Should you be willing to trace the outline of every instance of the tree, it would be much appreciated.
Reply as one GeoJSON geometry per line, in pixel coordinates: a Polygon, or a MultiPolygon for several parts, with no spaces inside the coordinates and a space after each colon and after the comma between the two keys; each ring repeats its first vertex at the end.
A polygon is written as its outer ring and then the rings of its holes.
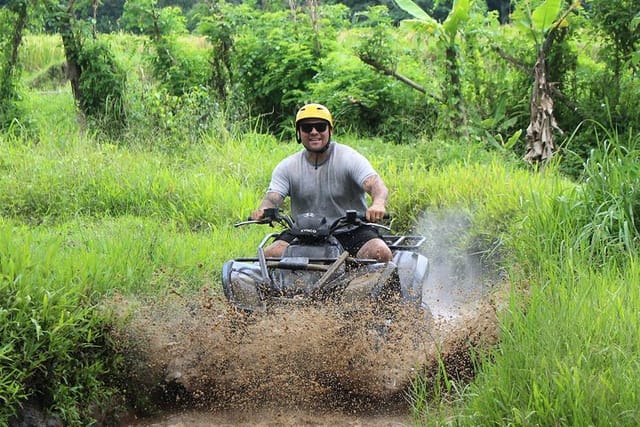
{"type": "Polygon", "coordinates": [[[232,69],[231,58],[237,24],[235,22],[230,11],[225,3],[222,1],[217,3],[213,3],[208,7],[207,14],[200,22],[198,29],[199,33],[206,35],[212,46],[212,54],[211,63],[212,71],[209,85],[213,88],[218,97],[221,101],[226,102],[228,95],[229,87],[232,81],[232,69]]]}
{"type": "Polygon", "coordinates": [[[0,15],[7,24],[2,30],[0,36],[3,36],[0,40],[2,46],[3,56],[0,65],[0,128],[6,128],[14,119],[18,118],[19,114],[16,103],[18,96],[16,87],[17,85],[18,54],[24,30],[27,24],[28,16],[28,7],[27,0],[14,0],[8,2],[7,8],[1,11],[0,15]]]}
{"type": "MultiPolygon", "coordinates": [[[[594,25],[601,30],[610,41],[614,49],[613,62],[618,71],[623,64],[628,62],[639,47],[640,41],[640,3],[636,0],[592,0],[590,3],[589,14],[594,25]]],[[[630,63],[636,69],[640,68],[640,64],[634,63],[630,63]]]]}
{"type": "Polygon", "coordinates": [[[516,23],[536,44],[537,58],[532,72],[534,81],[530,101],[530,122],[526,130],[527,148],[524,158],[527,162],[534,163],[549,160],[557,148],[554,137],[554,132],[563,133],[557,123],[554,113],[554,104],[551,87],[547,78],[547,57],[554,39],[555,32],[563,26],[568,25],[568,17],[571,12],[580,6],[579,0],[575,2],[558,18],[562,10],[562,0],[546,0],[532,11],[527,7],[530,3],[527,2],[519,19],[516,23]]]}

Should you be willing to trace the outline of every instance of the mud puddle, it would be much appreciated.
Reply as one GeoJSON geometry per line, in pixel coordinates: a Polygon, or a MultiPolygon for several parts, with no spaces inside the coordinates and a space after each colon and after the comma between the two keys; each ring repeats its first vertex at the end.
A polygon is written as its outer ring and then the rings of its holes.
{"type": "Polygon", "coordinates": [[[406,414],[377,414],[357,415],[340,413],[287,410],[268,410],[211,412],[194,410],[170,414],[146,420],[134,421],[127,425],[153,427],[176,427],[183,426],[198,427],[221,426],[249,426],[264,427],[287,426],[304,426],[387,427],[403,427],[412,425],[411,417],[406,414]]]}
{"type": "Polygon", "coordinates": [[[469,348],[494,344],[497,339],[495,303],[485,299],[463,302],[465,298],[441,299],[437,292],[431,299],[440,301],[440,308],[433,318],[399,304],[386,308],[383,316],[374,309],[351,312],[335,306],[307,307],[288,307],[266,314],[246,316],[231,310],[224,301],[204,290],[199,297],[187,299],[173,294],[160,303],[117,301],[118,308],[126,318],[123,328],[114,333],[114,339],[126,360],[127,393],[133,411],[124,424],[134,426],[241,426],[245,425],[270,426],[392,426],[411,425],[411,397],[412,381],[419,376],[428,377],[437,371],[439,356],[445,361],[447,372],[455,378],[468,379],[474,375],[469,348]]]}

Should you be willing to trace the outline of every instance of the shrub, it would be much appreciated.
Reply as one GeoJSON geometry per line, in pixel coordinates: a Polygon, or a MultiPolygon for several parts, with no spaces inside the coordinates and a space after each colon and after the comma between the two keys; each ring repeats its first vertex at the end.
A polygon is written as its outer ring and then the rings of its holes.
{"type": "Polygon", "coordinates": [[[69,425],[85,425],[90,422],[94,403],[106,400],[112,392],[105,384],[104,379],[109,365],[104,333],[105,318],[98,317],[83,285],[72,281],[73,271],[65,277],[46,261],[62,242],[55,240],[44,246],[24,230],[2,222],[0,226],[0,302],[0,391],[0,424],[5,425],[26,400],[35,400],[49,409],[69,425]]]}
{"type": "Polygon", "coordinates": [[[80,107],[84,114],[91,118],[96,119],[103,124],[103,128],[118,130],[122,129],[126,123],[126,115],[124,104],[126,85],[126,74],[116,61],[107,44],[99,41],[92,41],[85,44],[80,54],[79,61],[80,66],[83,70],[79,82],[80,90],[82,94],[80,101],[80,107]]]}

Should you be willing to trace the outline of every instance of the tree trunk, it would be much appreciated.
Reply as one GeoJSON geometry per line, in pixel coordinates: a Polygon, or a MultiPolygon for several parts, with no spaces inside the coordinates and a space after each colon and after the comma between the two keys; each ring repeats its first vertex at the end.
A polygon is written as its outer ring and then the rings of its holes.
{"type": "Polygon", "coordinates": [[[529,163],[542,162],[549,159],[557,149],[554,139],[554,131],[563,134],[554,117],[554,102],[551,96],[554,90],[547,80],[546,58],[554,39],[554,34],[569,14],[579,6],[580,2],[576,1],[568,8],[549,31],[542,46],[538,49],[538,57],[533,71],[534,81],[530,103],[530,123],[526,130],[527,144],[527,151],[523,159],[529,163]]]}
{"type": "Polygon", "coordinates": [[[77,104],[81,106],[82,95],[80,87],[80,79],[82,71],[79,60],[81,49],[80,43],[77,39],[73,31],[73,14],[72,16],[74,0],[69,0],[68,6],[66,11],[53,11],[58,15],[57,26],[62,38],[66,61],[66,73],[71,85],[73,95],[77,104]]]}
{"type": "Polygon", "coordinates": [[[548,160],[556,150],[553,133],[554,130],[562,132],[558,126],[553,113],[554,102],[551,96],[551,91],[550,86],[546,78],[546,67],[545,54],[541,50],[534,68],[534,82],[530,104],[530,123],[526,130],[527,144],[527,152],[524,158],[526,161],[531,163],[548,160]]]}
{"type": "Polygon", "coordinates": [[[10,43],[6,52],[5,64],[1,78],[2,87],[0,99],[4,102],[9,100],[5,97],[12,97],[13,87],[14,89],[13,75],[17,65],[19,48],[21,44],[23,32],[26,26],[28,14],[27,11],[27,5],[25,1],[20,1],[16,3],[15,10],[17,16],[13,33],[10,43]]]}

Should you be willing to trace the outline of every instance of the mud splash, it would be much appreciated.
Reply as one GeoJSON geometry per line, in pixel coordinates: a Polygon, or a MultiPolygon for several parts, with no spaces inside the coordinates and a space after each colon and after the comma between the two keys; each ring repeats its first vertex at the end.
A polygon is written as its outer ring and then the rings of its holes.
{"type": "Polygon", "coordinates": [[[351,310],[331,305],[299,307],[292,306],[248,317],[232,310],[216,292],[204,288],[196,297],[185,298],[171,293],[162,302],[115,300],[113,305],[123,316],[122,326],[112,336],[128,363],[123,375],[135,416],[124,424],[140,426],[270,425],[289,426],[311,425],[390,426],[410,425],[412,421],[410,402],[412,383],[418,376],[432,382],[441,360],[451,380],[468,381],[475,375],[470,350],[493,346],[498,340],[497,312],[504,306],[506,282],[477,257],[461,254],[451,243],[463,237],[469,222],[462,216],[444,215],[422,223],[424,235],[433,236],[425,253],[429,254],[432,269],[423,295],[432,312],[428,314],[399,304],[387,306],[382,313],[376,309],[351,310]]]}
{"type": "Polygon", "coordinates": [[[365,425],[402,425],[410,421],[409,394],[411,383],[417,376],[436,371],[439,356],[445,361],[449,373],[456,378],[472,378],[473,372],[469,351],[471,347],[490,345],[496,341],[495,307],[491,304],[457,305],[455,314],[431,318],[399,304],[388,309],[382,322],[375,310],[345,313],[343,308],[333,306],[288,308],[248,318],[228,308],[224,301],[204,290],[198,301],[187,301],[175,294],[161,303],[136,303],[117,301],[127,315],[126,326],[113,334],[127,362],[126,378],[128,393],[137,417],[128,421],[130,425],[356,425],[366,419],[365,425]],[[159,410],[167,414],[158,418],[144,418],[159,410]]]}

